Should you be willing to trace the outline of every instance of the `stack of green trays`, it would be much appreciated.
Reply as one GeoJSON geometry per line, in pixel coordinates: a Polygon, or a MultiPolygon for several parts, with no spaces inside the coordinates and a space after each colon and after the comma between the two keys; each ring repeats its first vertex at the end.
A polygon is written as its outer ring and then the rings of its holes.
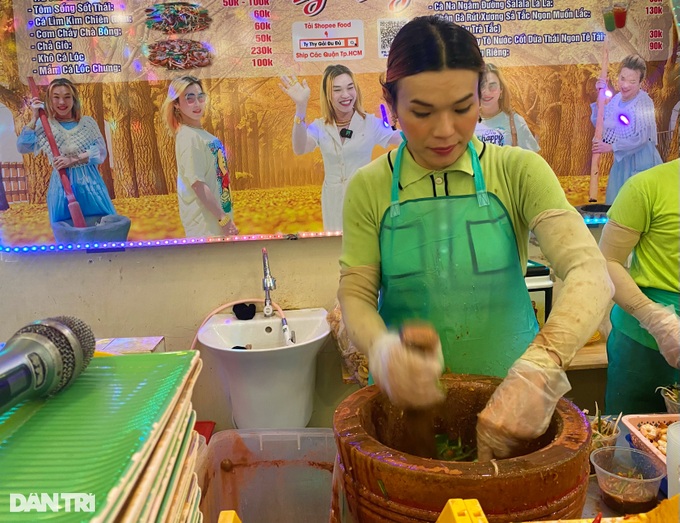
{"type": "Polygon", "coordinates": [[[27,401],[0,416],[0,522],[98,522],[127,521],[137,523],[149,521],[166,522],[201,521],[197,500],[200,495],[193,470],[198,446],[198,435],[193,430],[195,418],[190,399],[201,365],[198,353],[192,351],[95,358],[70,387],[52,398],[27,401]],[[45,505],[46,497],[54,504],[45,505]]]}

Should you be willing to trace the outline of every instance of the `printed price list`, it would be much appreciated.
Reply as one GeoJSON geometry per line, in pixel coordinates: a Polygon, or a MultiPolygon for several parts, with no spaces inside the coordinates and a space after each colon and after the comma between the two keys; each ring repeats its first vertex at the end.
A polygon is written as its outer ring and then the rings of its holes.
{"type": "Polygon", "coordinates": [[[32,73],[41,76],[76,75],[119,73],[123,70],[121,63],[102,63],[87,56],[86,51],[93,39],[122,37],[124,31],[118,25],[132,23],[132,17],[117,12],[113,2],[88,2],[74,3],[66,1],[61,3],[47,4],[40,0],[34,0],[32,6],[27,8],[30,45],[30,59],[33,65],[32,73]]]}
{"type": "MultiPolygon", "coordinates": [[[[252,28],[254,31],[254,39],[249,46],[249,53],[251,66],[255,69],[264,69],[271,68],[275,66],[272,31],[272,15],[270,7],[273,0],[247,0],[247,6],[250,10],[250,19],[253,19],[252,28]]],[[[236,8],[242,8],[246,2],[237,0],[222,0],[223,7],[236,8]]]]}

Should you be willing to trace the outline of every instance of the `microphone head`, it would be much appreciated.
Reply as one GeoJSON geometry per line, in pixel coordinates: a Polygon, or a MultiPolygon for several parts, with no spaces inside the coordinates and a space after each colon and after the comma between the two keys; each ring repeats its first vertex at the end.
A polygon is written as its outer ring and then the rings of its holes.
{"type": "Polygon", "coordinates": [[[62,372],[59,383],[54,389],[50,390],[48,394],[55,394],[66,387],[86,368],[93,356],[96,345],[94,334],[88,325],[79,319],[67,316],[59,316],[37,321],[20,329],[14,336],[24,333],[33,333],[44,337],[52,343],[58,349],[62,362],[62,372]]]}

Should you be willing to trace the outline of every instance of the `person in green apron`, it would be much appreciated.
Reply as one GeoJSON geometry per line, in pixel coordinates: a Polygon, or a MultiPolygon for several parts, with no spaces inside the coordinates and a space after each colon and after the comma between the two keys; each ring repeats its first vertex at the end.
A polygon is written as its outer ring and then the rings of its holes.
{"type": "Polygon", "coordinates": [[[523,149],[483,143],[473,136],[480,112],[480,82],[485,66],[476,38],[464,28],[433,15],[412,19],[397,33],[390,50],[383,85],[384,96],[405,137],[401,145],[358,171],[348,187],[344,205],[340,287],[337,293],[350,339],[368,356],[372,377],[395,405],[425,407],[442,400],[443,394],[437,383],[442,371],[499,376],[505,378],[480,415],[477,430],[479,459],[511,456],[521,442],[544,434],[559,399],[570,387],[564,369],[597,328],[613,294],[604,259],[578,212],[569,204],[553,171],[538,154],[523,149]],[[540,333],[524,279],[530,229],[535,233],[544,254],[565,284],[547,322],[540,333]],[[412,351],[403,345],[397,331],[410,320],[428,321],[439,335],[441,348],[431,352],[412,351]]]}
{"type": "Polygon", "coordinates": [[[678,197],[680,190],[680,161],[676,159],[635,175],[624,184],[608,212],[609,219],[602,232],[600,248],[605,256],[611,278],[615,285],[614,306],[610,316],[612,327],[607,343],[608,366],[605,405],[606,412],[614,414],[621,412],[628,414],[662,412],[666,410],[662,396],[655,391],[660,386],[667,386],[680,381],[680,322],[679,310],[680,264],[680,203],[678,197]],[[629,272],[624,266],[632,251],[633,255],[629,272]]]}

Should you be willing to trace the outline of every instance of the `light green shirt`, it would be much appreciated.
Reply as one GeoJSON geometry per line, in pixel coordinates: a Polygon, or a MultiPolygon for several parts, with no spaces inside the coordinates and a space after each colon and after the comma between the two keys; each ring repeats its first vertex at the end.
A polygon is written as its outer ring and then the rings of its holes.
{"type": "MultiPolygon", "coordinates": [[[[555,174],[542,157],[535,153],[514,147],[501,147],[491,144],[486,145],[473,136],[472,140],[479,157],[488,191],[497,195],[505,207],[513,224],[521,264],[525,268],[527,260],[529,225],[532,219],[542,212],[551,209],[570,209],[576,212],[568,202],[555,174]]],[[[344,203],[343,222],[343,244],[340,262],[342,268],[365,265],[380,265],[379,236],[381,221],[390,204],[390,193],[392,173],[388,159],[394,164],[396,153],[396,149],[358,170],[348,187],[344,203]]],[[[400,202],[416,199],[450,195],[457,196],[475,193],[473,173],[470,156],[467,150],[455,163],[440,171],[432,171],[418,165],[406,148],[403,156],[399,195],[400,202]]]]}
{"type": "Polygon", "coordinates": [[[608,212],[608,217],[617,223],[642,233],[640,239],[634,249],[630,275],[639,287],[648,287],[675,292],[679,292],[680,268],[680,160],[673,160],[637,174],[625,182],[608,212]]]}

